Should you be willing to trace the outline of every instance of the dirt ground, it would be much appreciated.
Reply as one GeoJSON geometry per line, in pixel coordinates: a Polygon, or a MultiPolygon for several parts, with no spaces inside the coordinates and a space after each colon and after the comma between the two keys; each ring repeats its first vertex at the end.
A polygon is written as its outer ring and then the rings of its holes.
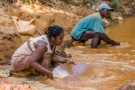
{"type": "MultiPolygon", "coordinates": [[[[32,19],[36,18],[33,24],[34,24],[41,34],[43,34],[45,29],[49,26],[52,25],[59,25],[63,27],[65,31],[65,39],[70,39],[69,34],[70,36],[70,31],[77,21],[82,17],[93,13],[96,12],[96,8],[92,9],[87,7],[88,6],[76,6],[64,3],[65,2],[54,2],[57,3],[52,6],[44,5],[39,4],[41,3],[37,3],[33,4],[33,7],[30,6],[30,4],[16,3],[10,5],[10,4],[5,3],[2,1],[0,1],[0,12],[1,10],[0,17],[1,17],[0,24],[0,44],[1,42],[0,49],[0,63],[4,63],[8,61],[16,48],[29,38],[32,37],[38,36],[40,34],[36,33],[31,36],[25,35],[21,35],[18,33],[14,23],[11,17],[14,16],[15,16],[21,19],[22,20],[29,21],[32,19]]],[[[122,1],[119,3],[118,10],[112,13],[113,18],[115,23],[115,19],[119,19],[116,17],[120,17],[125,18],[131,16],[135,15],[134,14],[135,8],[134,10],[135,1],[131,0],[124,0],[126,1],[122,1]]],[[[100,2],[96,2],[95,6],[96,4],[98,6],[101,2],[99,1],[100,2]]],[[[106,2],[108,3],[107,0],[106,2]]]]}
{"type": "MultiPolygon", "coordinates": [[[[48,26],[53,25],[59,25],[63,27],[65,31],[65,42],[68,40],[70,40],[70,32],[72,28],[78,20],[82,17],[93,13],[96,12],[96,7],[101,3],[104,2],[110,3],[110,2],[106,0],[102,1],[98,1],[94,3],[95,7],[95,8],[93,8],[89,7],[89,4],[83,5],[73,5],[62,1],[58,1],[56,0],[54,4],[43,5],[39,3],[38,2],[33,4],[33,6],[27,3],[17,3],[9,4],[5,2],[1,1],[0,2],[0,18],[1,16],[0,25],[0,64],[1,66],[10,65],[10,60],[13,53],[19,46],[29,38],[32,37],[38,36],[40,35],[36,32],[32,35],[22,35],[19,33],[18,33],[14,23],[12,20],[12,16],[15,16],[21,19],[22,20],[29,21],[35,18],[35,20],[33,23],[36,27],[37,31],[38,29],[41,34],[44,34],[44,31],[48,26]]],[[[112,23],[117,23],[119,18],[118,17],[124,18],[124,19],[128,17],[133,16],[135,15],[135,1],[133,0],[120,0],[117,10],[113,13],[112,14],[113,18],[113,22],[109,22],[112,23]]],[[[36,90],[31,87],[27,86],[25,90],[36,90]]],[[[2,80],[3,81],[7,83],[12,83],[5,80],[1,79],[0,84],[2,80]]],[[[23,87],[18,85],[20,84],[17,84],[17,87],[23,87]]],[[[13,84],[12,88],[14,86],[13,84]]],[[[65,45],[68,43],[64,44],[65,45]]],[[[6,89],[1,89],[4,90],[6,89]]]]}

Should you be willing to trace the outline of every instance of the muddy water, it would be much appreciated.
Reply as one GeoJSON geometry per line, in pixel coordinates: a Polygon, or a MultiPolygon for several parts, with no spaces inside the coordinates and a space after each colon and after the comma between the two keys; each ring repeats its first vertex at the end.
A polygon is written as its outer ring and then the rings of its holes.
{"type": "MultiPolygon", "coordinates": [[[[61,79],[57,78],[56,77],[54,81],[46,80],[47,81],[42,80],[42,82],[59,89],[70,90],[114,90],[121,85],[125,83],[130,81],[135,80],[135,76],[134,78],[135,72],[135,27],[135,18],[130,18],[126,20],[125,20],[122,24],[114,25],[106,29],[108,30],[106,31],[111,38],[122,43],[120,44],[122,45],[114,47],[106,45],[102,42],[103,45],[100,46],[96,49],[91,49],[89,46],[89,41],[83,46],[81,45],[77,45],[70,48],[66,49],[67,53],[73,54],[72,55],[72,57],[75,62],[79,62],[84,63],[89,66],[84,72],[80,72],[82,73],[77,75],[72,75],[68,77],[61,79]]],[[[74,72],[76,71],[71,71],[74,72]]]]}

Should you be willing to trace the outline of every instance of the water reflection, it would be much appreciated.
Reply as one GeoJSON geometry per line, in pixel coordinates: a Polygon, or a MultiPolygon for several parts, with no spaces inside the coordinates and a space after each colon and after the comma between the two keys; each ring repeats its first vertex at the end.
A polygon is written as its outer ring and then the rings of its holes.
{"type": "MultiPolygon", "coordinates": [[[[107,32],[111,38],[112,38],[117,41],[119,41],[121,42],[121,46],[112,47],[105,45],[101,46],[97,49],[91,49],[89,46],[89,42],[84,46],[79,45],[66,49],[66,52],[72,54],[72,58],[77,62],[81,62],[86,64],[89,66],[86,71],[78,75],[75,73],[74,72],[75,76],[73,75],[70,76],[62,79],[58,79],[58,78],[53,81],[42,81],[42,82],[55,87],[59,89],[70,90],[114,90],[121,85],[127,82],[135,80],[135,76],[134,78],[135,72],[135,54],[134,56],[135,50],[135,18],[130,18],[126,20],[125,19],[124,23],[112,26],[108,28],[107,27],[107,32]]],[[[78,68],[73,71],[79,71],[79,68],[78,68]]]]}

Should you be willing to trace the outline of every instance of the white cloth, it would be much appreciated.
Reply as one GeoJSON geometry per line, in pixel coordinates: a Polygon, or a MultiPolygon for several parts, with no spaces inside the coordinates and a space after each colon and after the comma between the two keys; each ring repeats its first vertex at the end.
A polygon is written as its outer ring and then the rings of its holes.
{"type": "MultiPolygon", "coordinates": [[[[30,67],[29,63],[28,62],[29,58],[28,60],[28,56],[30,56],[31,55],[33,51],[28,47],[28,42],[26,42],[18,48],[13,55],[11,61],[11,63],[14,69],[22,70],[30,67]],[[20,65],[22,67],[19,68],[15,68],[18,67],[20,65]],[[26,59],[23,59],[24,58],[26,59]]],[[[42,40],[45,41],[46,44],[47,50],[48,51],[43,54],[51,53],[54,51],[51,49],[49,41],[46,35],[42,35],[42,36],[34,38],[31,38],[30,41],[31,42],[38,44],[39,45],[46,45],[44,44],[40,44],[36,43],[38,40],[42,40]]],[[[34,45],[33,47],[36,49],[34,45]]]]}

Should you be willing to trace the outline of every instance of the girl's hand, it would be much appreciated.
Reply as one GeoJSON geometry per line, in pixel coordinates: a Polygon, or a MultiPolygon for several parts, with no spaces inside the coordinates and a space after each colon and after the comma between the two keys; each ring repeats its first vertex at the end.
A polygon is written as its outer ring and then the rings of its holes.
{"type": "Polygon", "coordinates": [[[47,72],[47,77],[51,79],[53,79],[53,75],[51,71],[48,73],[47,72]]]}
{"type": "Polygon", "coordinates": [[[73,59],[68,58],[67,59],[67,63],[74,64],[76,63],[72,60],[73,59]]]}

